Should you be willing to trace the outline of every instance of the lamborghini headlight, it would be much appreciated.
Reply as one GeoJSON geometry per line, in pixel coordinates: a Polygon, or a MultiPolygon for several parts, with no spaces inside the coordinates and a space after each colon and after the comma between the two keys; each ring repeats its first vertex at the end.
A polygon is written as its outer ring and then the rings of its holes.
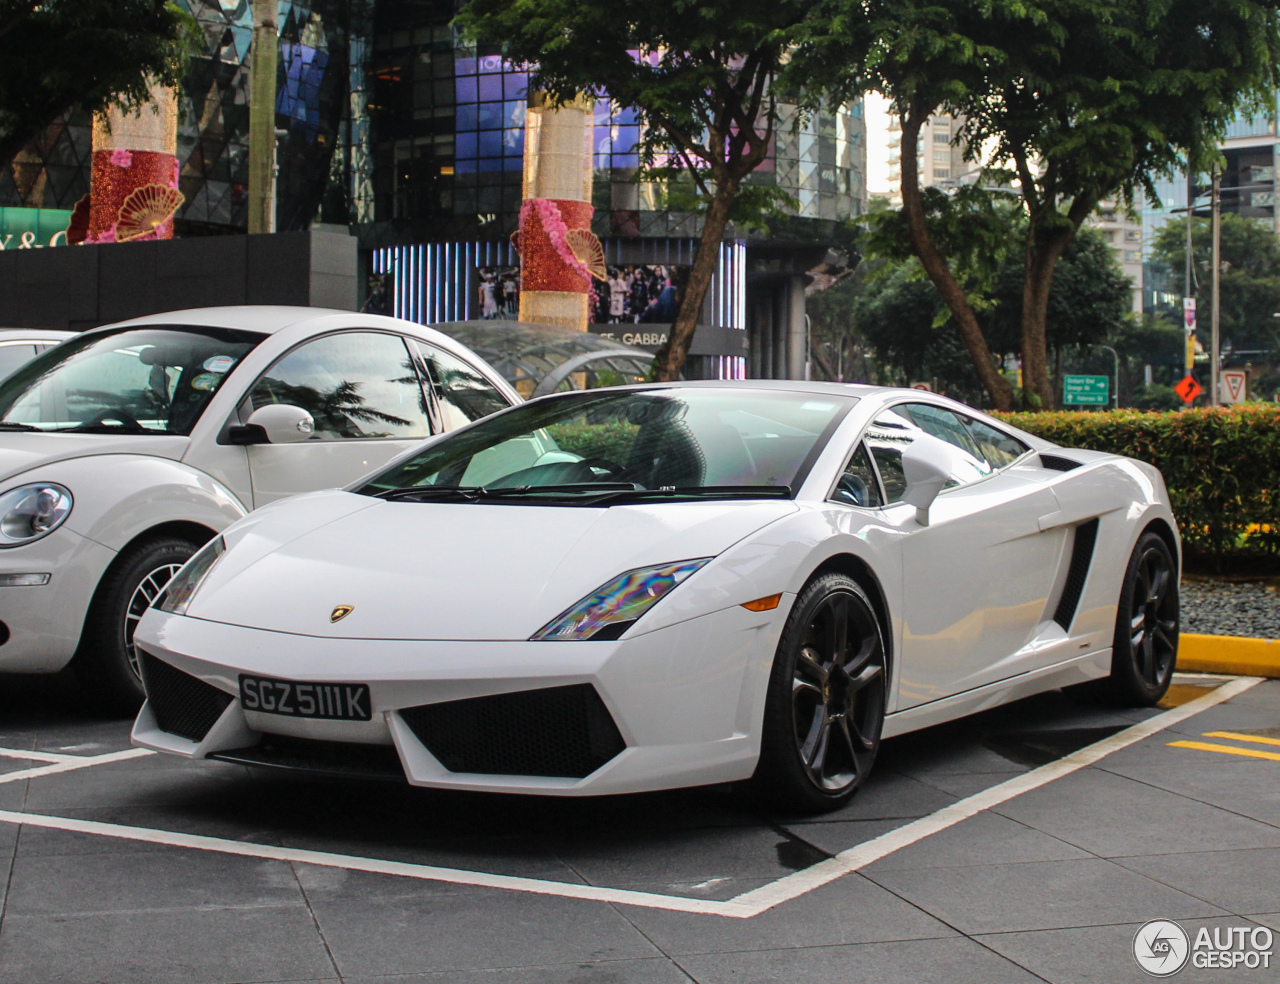
{"type": "Polygon", "coordinates": [[[195,553],[167,584],[162,595],[155,604],[156,608],[163,612],[181,615],[185,614],[194,595],[216,562],[226,549],[225,540],[219,535],[195,553]]]}
{"type": "Polygon", "coordinates": [[[64,522],[72,509],[73,499],[70,491],[59,485],[48,483],[38,483],[20,487],[0,495],[0,547],[14,547],[28,543],[47,535],[64,522]]]}
{"type": "Polygon", "coordinates": [[[534,634],[531,640],[593,640],[597,641],[617,639],[667,593],[713,558],[709,557],[631,570],[620,575],[597,589],[534,634]]]}

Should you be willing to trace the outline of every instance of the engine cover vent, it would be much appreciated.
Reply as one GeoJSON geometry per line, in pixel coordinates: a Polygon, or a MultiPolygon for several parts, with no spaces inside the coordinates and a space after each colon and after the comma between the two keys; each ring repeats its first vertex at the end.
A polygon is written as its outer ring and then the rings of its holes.
{"type": "Polygon", "coordinates": [[[450,771],[460,773],[585,778],[627,747],[605,704],[591,684],[578,684],[431,704],[401,710],[399,714],[417,738],[450,771]]]}
{"type": "Polygon", "coordinates": [[[140,649],[140,667],[145,691],[160,729],[194,742],[201,742],[234,697],[184,672],[140,649]]]}
{"type": "Polygon", "coordinates": [[[1080,467],[1082,463],[1068,457],[1041,452],[1039,456],[1042,466],[1048,469],[1065,472],[1080,467]]]}
{"type": "Polygon", "coordinates": [[[1065,585],[1053,618],[1064,630],[1069,631],[1077,609],[1087,577],[1093,555],[1099,524],[1096,518],[1079,525],[1076,529],[1071,559],[1065,585]]]}

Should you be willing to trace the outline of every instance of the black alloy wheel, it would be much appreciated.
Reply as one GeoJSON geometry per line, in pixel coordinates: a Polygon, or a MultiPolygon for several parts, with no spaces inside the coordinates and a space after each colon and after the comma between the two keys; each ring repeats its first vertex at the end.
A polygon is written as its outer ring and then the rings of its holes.
{"type": "Polygon", "coordinates": [[[138,665],[139,659],[133,637],[142,616],[159,595],[167,583],[200,546],[180,537],[157,537],[137,543],[123,551],[102,578],[86,618],[79,648],[73,660],[75,671],[89,699],[103,711],[123,715],[135,712],[145,697],[138,665]]]}
{"type": "Polygon", "coordinates": [[[874,608],[864,589],[847,576],[834,573],[817,577],[799,595],[781,637],[770,682],[764,718],[760,760],[752,782],[759,795],[784,809],[812,812],[834,809],[845,803],[864,782],[878,752],[886,702],[886,670],[883,632],[874,608]]]}
{"type": "Polygon", "coordinates": [[[1168,690],[1176,663],[1179,635],[1179,596],[1177,567],[1169,547],[1157,533],[1147,532],[1140,537],[1127,566],[1120,597],[1115,630],[1111,673],[1105,682],[1107,695],[1117,702],[1133,706],[1150,706],[1158,702],[1168,690]]]}

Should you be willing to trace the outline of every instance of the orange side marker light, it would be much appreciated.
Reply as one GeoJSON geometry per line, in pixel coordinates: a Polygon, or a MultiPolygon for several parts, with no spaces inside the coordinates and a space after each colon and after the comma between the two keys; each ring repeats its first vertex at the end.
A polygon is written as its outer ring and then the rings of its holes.
{"type": "Polygon", "coordinates": [[[782,597],[781,593],[778,593],[747,602],[743,603],[740,606],[752,612],[761,612],[773,610],[777,608],[782,597]]]}

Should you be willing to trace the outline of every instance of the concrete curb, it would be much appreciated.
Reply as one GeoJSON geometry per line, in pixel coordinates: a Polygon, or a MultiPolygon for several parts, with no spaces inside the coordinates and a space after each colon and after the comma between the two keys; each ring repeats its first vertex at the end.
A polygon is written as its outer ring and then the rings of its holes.
{"type": "Polygon", "coordinates": [[[1280,678],[1280,640],[1230,636],[1181,634],[1176,669],[1186,671],[1280,678]]]}

